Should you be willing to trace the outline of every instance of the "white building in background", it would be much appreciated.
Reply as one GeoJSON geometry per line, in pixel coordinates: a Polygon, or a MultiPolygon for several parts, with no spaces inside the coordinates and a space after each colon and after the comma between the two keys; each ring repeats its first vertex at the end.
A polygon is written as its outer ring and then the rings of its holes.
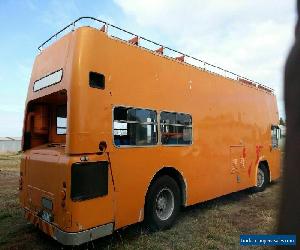
{"type": "Polygon", "coordinates": [[[0,137],[0,153],[15,153],[20,151],[21,149],[21,137],[0,137]]]}

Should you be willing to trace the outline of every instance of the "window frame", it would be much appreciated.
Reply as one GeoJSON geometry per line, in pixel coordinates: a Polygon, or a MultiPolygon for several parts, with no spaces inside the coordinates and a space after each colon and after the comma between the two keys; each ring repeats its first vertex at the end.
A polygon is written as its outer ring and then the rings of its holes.
{"type": "Polygon", "coordinates": [[[132,106],[120,105],[114,105],[112,109],[112,136],[113,144],[116,148],[120,149],[121,148],[130,148],[157,147],[159,144],[159,138],[160,134],[159,127],[159,114],[157,110],[149,108],[144,108],[132,106]],[[119,121],[119,123],[133,124],[150,125],[156,125],[156,135],[157,133],[156,143],[151,145],[119,145],[119,146],[115,144],[114,131],[115,131],[114,127],[114,123],[115,121],[119,121]],[[129,108],[145,110],[149,110],[155,112],[156,116],[156,123],[152,122],[144,122],[140,123],[137,121],[119,120],[115,120],[114,117],[114,112],[115,108],[121,108],[129,108]]]}

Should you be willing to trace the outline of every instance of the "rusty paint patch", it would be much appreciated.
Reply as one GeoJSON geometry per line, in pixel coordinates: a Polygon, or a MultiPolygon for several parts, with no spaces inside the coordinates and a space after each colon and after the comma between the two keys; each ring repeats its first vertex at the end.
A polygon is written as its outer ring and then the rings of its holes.
{"type": "Polygon", "coordinates": [[[246,148],[244,146],[243,150],[243,154],[242,152],[243,158],[246,158],[246,148]]]}
{"type": "Polygon", "coordinates": [[[248,168],[248,176],[250,177],[252,166],[252,162],[251,162],[248,168]]]}
{"type": "Polygon", "coordinates": [[[256,147],[256,160],[255,164],[257,164],[259,161],[261,150],[263,147],[264,146],[258,145],[256,147]]]}
{"type": "Polygon", "coordinates": [[[25,218],[29,221],[35,226],[37,227],[42,231],[48,235],[50,235],[52,238],[54,235],[54,227],[52,225],[45,221],[40,218],[34,214],[26,210],[25,211],[25,218]]]}

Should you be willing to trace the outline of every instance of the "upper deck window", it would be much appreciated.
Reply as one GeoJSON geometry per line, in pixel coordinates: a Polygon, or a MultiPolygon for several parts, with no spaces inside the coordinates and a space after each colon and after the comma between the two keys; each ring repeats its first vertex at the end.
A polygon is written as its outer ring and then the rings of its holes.
{"type": "Polygon", "coordinates": [[[90,87],[102,89],[106,88],[105,87],[105,76],[103,74],[94,72],[90,72],[89,75],[89,83],[90,87]]]}
{"type": "Polygon", "coordinates": [[[119,107],[114,108],[114,141],[116,146],[138,146],[153,145],[157,144],[157,113],[153,110],[133,108],[119,107]]]}
{"type": "Polygon", "coordinates": [[[61,82],[63,75],[63,70],[61,69],[59,70],[49,74],[34,82],[33,89],[34,92],[38,91],[45,88],[58,83],[61,82]]]}
{"type": "Polygon", "coordinates": [[[160,117],[161,140],[161,143],[167,145],[182,145],[191,144],[192,142],[192,119],[190,115],[186,114],[171,112],[161,112],[160,117]]]}

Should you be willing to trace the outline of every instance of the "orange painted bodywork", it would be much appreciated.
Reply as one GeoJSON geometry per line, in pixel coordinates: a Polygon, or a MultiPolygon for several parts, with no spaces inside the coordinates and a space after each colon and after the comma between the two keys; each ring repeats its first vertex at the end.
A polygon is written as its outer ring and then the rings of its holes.
{"type": "MultiPolygon", "coordinates": [[[[50,132],[50,137],[53,142],[66,142],[65,147],[56,147],[50,148],[46,145],[40,145],[25,151],[21,162],[22,186],[20,196],[22,207],[36,215],[40,208],[41,197],[46,196],[54,201],[54,220],[53,225],[67,232],[76,232],[112,222],[115,229],[143,220],[143,212],[146,192],[153,177],[162,167],[172,167],[181,174],[185,184],[186,199],[183,205],[190,205],[256,185],[256,171],[260,161],[267,161],[270,169],[271,179],[275,181],[280,175],[279,163],[280,151],[271,147],[271,124],[278,124],[278,115],[276,97],[268,91],[257,88],[253,85],[219,76],[188,65],[175,59],[166,58],[160,53],[155,53],[132,44],[109,37],[106,33],[92,28],[82,27],[68,34],[50,46],[38,55],[35,61],[30,82],[26,107],[31,102],[60,91],[66,91],[67,98],[68,128],[66,136],[56,136],[54,127],[50,132]],[[154,146],[117,148],[113,142],[113,106],[126,106],[152,109],[158,111],[171,111],[187,113],[192,116],[193,144],[184,146],[168,146],[159,144],[154,146]],[[85,201],[73,202],[70,198],[70,171],[72,163],[79,162],[82,155],[89,155],[89,161],[109,160],[107,154],[98,155],[100,141],[105,141],[110,156],[109,185],[108,195],[85,201]],[[33,83],[41,77],[63,68],[62,82],[33,93],[33,83]],[[89,71],[102,73],[105,77],[105,90],[91,88],[88,83],[89,71]],[[67,194],[62,206],[62,189],[67,194]]],[[[24,130],[26,130],[26,110],[24,130]]]]}

